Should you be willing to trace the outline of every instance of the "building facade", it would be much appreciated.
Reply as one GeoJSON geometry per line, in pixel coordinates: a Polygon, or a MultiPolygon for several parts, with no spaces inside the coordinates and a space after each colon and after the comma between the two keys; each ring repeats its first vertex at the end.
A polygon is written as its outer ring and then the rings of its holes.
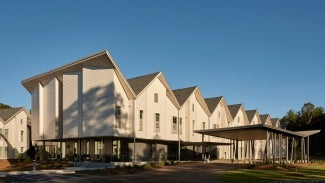
{"type": "Polygon", "coordinates": [[[31,117],[27,111],[22,107],[17,107],[19,108],[3,109],[0,110],[0,159],[14,159],[26,157],[27,152],[30,146],[30,129],[31,117]]]}
{"type": "MultiPolygon", "coordinates": [[[[32,141],[34,145],[46,147],[52,158],[72,158],[76,160],[111,161],[137,161],[181,160],[201,159],[206,156],[219,159],[232,159],[230,140],[213,137],[205,137],[204,142],[207,144],[202,144],[202,136],[194,132],[195,130],[210,129],[246,125],[250,124],[243,105],[234,105],[228,106],[224,97],[220,97],[204,99],[198,86],[172,90],[162,72],[158,72],[129,79],[126,79],[107,50],[93,55],[22,81],[23,86],[30,92],[32,99],[32,114],[33,118],[32,131],[32,141]]],[[[240,158],[244,158],[245,143],[236,146],[240,151],[240,158]]]]}

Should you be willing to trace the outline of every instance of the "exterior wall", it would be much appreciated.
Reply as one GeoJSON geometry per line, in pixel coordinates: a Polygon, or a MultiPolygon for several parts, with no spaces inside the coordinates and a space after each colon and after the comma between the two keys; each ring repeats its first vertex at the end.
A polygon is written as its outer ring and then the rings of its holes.
{"type": "Polygon", "coordinates": [[[115,72],[114,73],[114,83],[115,91],[114,95],[116,105],[121,107],[121,128],[115,128],[114,136],[125,137],[133,137],[133,100],[129,100],[124,89],[123,88],[115,72]]]}
{"type": "Polygon", "coordinates": [[[77,125],[82,121],[81,115],[82,117],[82,107],[79,106],[82,105],[81,87],[82,86],[78,84],[81,79],[83,73],[79,72],[80,73],[76,72],[73,73],[69,73],[63,74],[63,128],[63,138],[68,138],[77,137],[81,131],[78,129],[81,128],[77,125]]]}
{"type": "Polygon", "coordinates": [[[58,80],[55,78],[48,83],[44,86],[43,93],[43,107],[44,105],[43,111],[44,113],[43,118],[44,116],[43,123],[44,139],[53,139],[58,138],[58,125],[59,115],[58,111],[59,107],[58,97],[59,93],[59,87],[58,80]]]}
{"type": "Polygon", "coordinates": [[[233,120],[233,121],[230,126],[233,127],[239,126],[243,126],[247,123],[248,123],[246,120],[245,113],[244,115],[245,111],[241,108],[238,112],[234,119],[233,120]],[[239,122],[238,120],[239,118],[239,122]]]}
{"type": "Polygon", "coordinates": [[[250,124],[253,125],[257,124],[261,124],[261,122],[258,117],[259,116],[255,115],[254,116],[250,124]]]}
{"type": "Polygon", "coordinates": [[[192,94],[188,99],[183,105],[180,111],[180,117],[181,117],[186,120],[185,121],[185,130],[184,141],[197,142],[201,142],[203,137],[199,134],[192,132],[195,130],[199,130],[203,129],[203,122],[205,122],[205,129],[209,129],[209,118],[197,100],[195,94],[192,94]],[[194,112],[193,109],[193,103],[194,105],[194,112]]]}
{"type": "MultiPolygon", "coordinates": [[[[228,127],[228,121],[231,119],[228,119],[226,111],[226,106],[222,99],[217,106],[213,112],[210,117],[210,129],[214,129],[215,125],[216,127],[217,128],[221,128],[228,127]]],[[[224,145],[216,146],[218,154],[217,158],[220,159],[230,159],[229,146],[224,145]]],[[[230,140],[222,138],[216,137],[210,137],[210,141],[212,142],[216,142],[229,143],[230,141],[230,140]]]]}
{"type": "Polygon", "coordinates": [[[32,139],[34,145],[36,141],[37,140],[41,140],[43,137],[43,86],[40,84],[39,83],[32,93],[32,107],[31,111],[33,124],[32,127],[32,139]]]}
{"type": "Polygon", "coordinates": [[[100,136],[110,136],[114,134],[114,120],[115,118],[114,113],[115,109],[114,86],[114,73],[113,69],[96,68],[92,67],[83,68],[83,73],[82,86],[83,96],[82,100],[83,104],[83,137],[100,136]]]}
{"type": "Polygon", "coordinates": [[[0,159],[13,159],[17,158],[17,153],[21,153],[25,155],[29,147],[28,148],[27,127],[27,119],[28,121],[27,115],[25,111],[21,111],[14,117],[9,121],[6,122],[6,124],[0,122],[0,127],[3,135],[5,135],[4,131],[8,128],[8,137],[6,140],[2,138],[0,138],[0,159]],[[22,139],[21,136],[21,131],[23,134],[22,139]]]}
{"type": "Polygon", "coordinates": [[[178,138],[177,133],[172,133],[172,116],[178,117],[178,111],[176,107],[172,103],[166,94],[166,89],[159,79],[155,79],[136,99],[136,134],[137,138],[163,140],[177,140],[178,138]],[[159,131],[156,131],[155,120],[155,115],[156,113],[160,114],[160,120],[159,127],[160,125],[159,131]],[[140,110],[144,111],[143,112],[143,131],[140,130],[140,110]],[[155,93],[158,94],[158,100],[157,104],[154,100],[155,93]]]}

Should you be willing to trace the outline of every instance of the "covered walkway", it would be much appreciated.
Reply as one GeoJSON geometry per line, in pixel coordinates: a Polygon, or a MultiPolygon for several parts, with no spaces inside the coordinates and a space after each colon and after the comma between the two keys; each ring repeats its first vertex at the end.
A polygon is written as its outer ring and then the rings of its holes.
{"type": "Polygon", "coordinates": [[[265,141],[264,153],[263,160],[264,163],[274,163],[277,161],[280,163],[285,162],[289,162],[289,139],[291,139],[291,147],[290,160],[292,163],[294,151],[293,150],[296,145],[297,141],[300,140],[300,155],[302,163],[309,163],[309,137],[320,132],[320,130],[303,131],[295,132],[287,130],[281,128],[277,128],[261,124],[253,125],[222,128],[217,129],[199,130],[194,131],[202,135],[202,145],[204,148],[205,144],[204,139],[205,135],[224,138],[232,140],[231,147],[231,159],[238,160],[238,141],[244,141],[245,147],[245,160],[247,159],[250,163],[254,158],[254,141],[259,140],[265,141]]]}

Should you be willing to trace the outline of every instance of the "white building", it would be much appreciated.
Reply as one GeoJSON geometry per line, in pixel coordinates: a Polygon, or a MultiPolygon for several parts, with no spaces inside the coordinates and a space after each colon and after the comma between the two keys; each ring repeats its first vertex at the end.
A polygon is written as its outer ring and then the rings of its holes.
{"type": "Polygon", "coordinates": [[[0,111],[0,159],[15,159],[26,155],[26,153],[30,146],[30,129],[29,131],[30,125],[31,117],[27,111],[22,107],[18,107],[20,108],[2,109],[0,111]]]}
{"type": "MultiPolygon", "coordinates": [[[[214,158],[231,159],[231,141],[214,137],[205,137],[203,144],[202,135],[194,132],[196,130],[210,129],[248,125],[252,122],[247,116],[242,104],[228,106],[224,97],[220,97],[204,99],[198,86],[173,90],[172,91],[162,72],[158,72],[133,78],[127,80],[122,73],[108,51],[104,51],[22,81],[23,86],[30,92],[32,99],[32,114],[33,118],[32,133],[32,140],[34,145],[45,146],[53,158],[59,157],[83,160],[89,158],[95,161],[122,161],[171,160],[184,159],[201,159],[203,153],[207,153],[214,158]],[[178,149],[180,143],[182,149],[178,149]]],[[[239,151],[239,158],[244,158],[244,143],[235,146],[239,151]]]]}

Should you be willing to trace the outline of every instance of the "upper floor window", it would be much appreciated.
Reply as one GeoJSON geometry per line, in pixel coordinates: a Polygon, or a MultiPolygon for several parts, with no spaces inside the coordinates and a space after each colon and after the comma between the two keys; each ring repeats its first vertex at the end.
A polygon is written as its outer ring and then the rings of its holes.
{"type": "Polygon", "coordinates": [[[218,118],[221,118],[221,113],[222,112],[218,111],[218,118]]]}
{"type": "Polygon", "coordinates": [[[157,103],[158,103],[158,93],[154,93],[154,102],[157,103]]]}
{"type": "Polygon", "coordinates": [[[155,113],[155,132],[159,132],[160,130],[160,114],[159,113],[155,113]]]}
{"type": "Polygon", "coordinates": [[[192,109],[193,113],[195,109],[195,105],[193,104],[192,104],[192,109]]]}
{"type": "Polygon", "coordinates": [[[177,133],[177,117],[173,116],[172,121],[172,133],[177,133]]]}
{"type": "Polygon", "coordinates": [[[238,124],[240,121],[240,117],[237,117],[238,124]]]}
{"type": "Polygon", "coordinates": [[[24,131],[20,131],[20,141],[23,142],[24,138],[24,131]]]}
{"type": "Polygon", "coordinates": [[[206,127],[206,123],[204,122],[202,122],[202,129],[204,130],[206,127]]]}
{"type": "Polygon", "coordinates": [[[6,139],[8,139],[9,131],[9,129],[4,129],[4,135],[6,139]]]}
{"type": "Polygon", "coordinates": [[[20,122],[22,126],[23,124],[23,119],[20,119],[20,122]]]}
{"type": "Polygon", "coordinates": [[[217,128],[217,124],[213,124],[213,128],[216,129],[217,128]]]}
{"type": "Polygon", "coordinates": [[[115,128],[121,128],[121,106],[115,106],[115,128]]]}
{"type": "Polygon", "coordinates": [[[143,129],[143,110],[140,110],[139,113],[139,131],[142,131],[143,129]]]}

